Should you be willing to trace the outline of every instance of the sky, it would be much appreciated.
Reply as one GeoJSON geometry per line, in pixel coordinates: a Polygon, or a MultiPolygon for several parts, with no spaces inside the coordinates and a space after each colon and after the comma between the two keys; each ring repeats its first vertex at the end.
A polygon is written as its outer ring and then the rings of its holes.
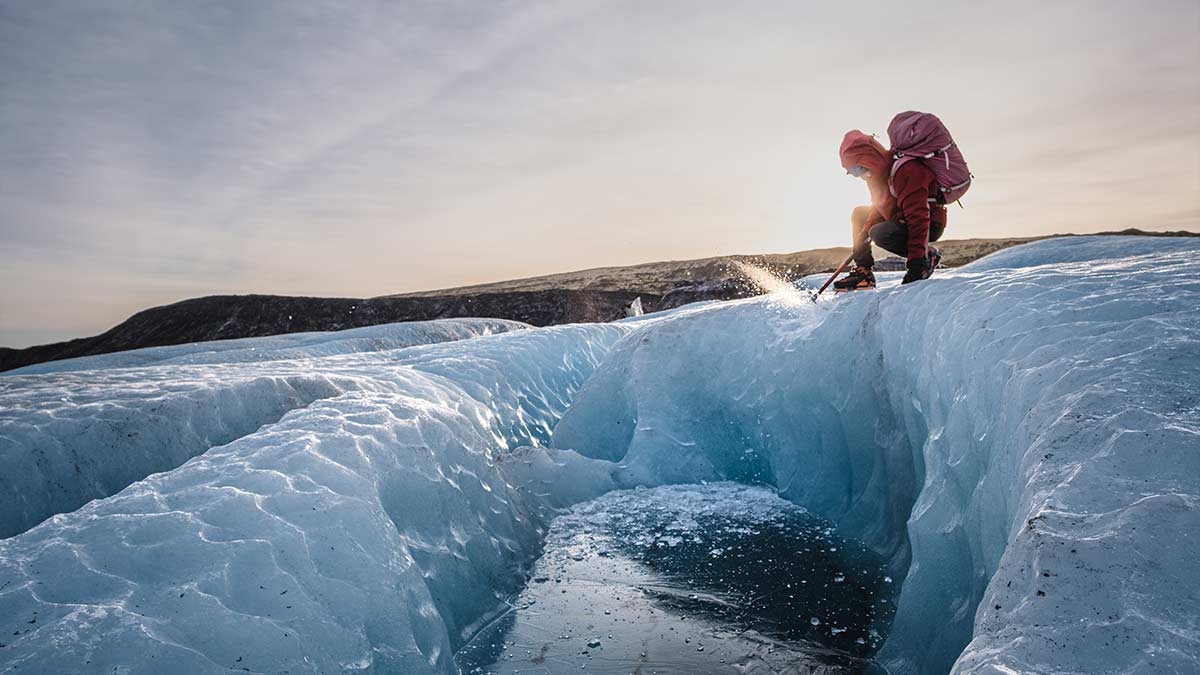
{"type": "Polygon", "coordinates": [[[207,294],[246,293],[367,297],[611,265],[733,254],[781,252],[848,244],[848,211],[866,200],[865,186],[843,174],[836,152],[844,132],[856,128],[883,136],[893,114],[912,109],[937,113],[951,129],[976,178],[962,209],[952,208],[946,238],[997,237],[1139,228],[1200,230],[1200,4],[1192,0],[965,3],[957,2],[635,1],[107,0],[0,0],[0,346],[17,347],[100,333],[141,309],[207,294]]]}

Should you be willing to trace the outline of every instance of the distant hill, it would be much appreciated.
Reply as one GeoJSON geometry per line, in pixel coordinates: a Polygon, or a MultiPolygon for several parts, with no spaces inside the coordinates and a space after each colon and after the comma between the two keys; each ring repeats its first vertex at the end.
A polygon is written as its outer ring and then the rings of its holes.
{"type": "MultiPolygon", "coordinates": [[[[155,346],[311,331],[330,331],[386,323],[459,317],[506,318],[541,326],[565,323],[609,321],[623,316],[623,308],[640,296],[647,311],[658,311],[701,300],[745,298],[760,292],[739,275],[733,262],[754,262],[790,279],[834,269],[849,253],[849,248],[839,247],[782,254],[740,255],[600,268],[463,287],[362,299],[256,295],[207,296],[143,310],[101,335],[22,349],[0,348],[0,371],[48,361],[155,346]]],[[[1004,248],[1048,237],[951,240],[939,242],[945,266],[959,266],[1004,248]]],[[[1190,232],[1148,232],[1128,230],[1106,234],[1162,236],[1200,236],[1190,232]]]]}
{"type": "MultiPolygon", "coordinates": [[[[685,286],[735,279],[740,276],[731,263],[735,261],[748,262],[760,265],[792,278],[827,270],[832,271],[850,253],[846,246],[779,254],[735,255],[678,261],[667,261],[617,267],[606,267],[433,291],[399,294],[385,297],[423,297],[431,294],[446,295],[467,295],[496,292],[514,292],[559,289],[599,291],[633,291],[644,296],[659,296],[685,286]]],[[[1044,237],[1027,238],[951,240],[937,243],[944,255],[943,265],[958,266],[998,250],[1044,237]]]]}

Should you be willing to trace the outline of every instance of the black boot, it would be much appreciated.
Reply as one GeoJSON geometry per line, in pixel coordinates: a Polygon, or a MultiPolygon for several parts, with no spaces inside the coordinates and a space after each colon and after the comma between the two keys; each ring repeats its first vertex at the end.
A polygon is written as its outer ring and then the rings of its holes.
{"type": "Polygon", "coordinates": [[[834,282],[834,290],[839,293],[851,291],[863,290],[867,290],[876,288],[876,281],[871,267],[862,267],[856,266],[843,278],[834,282]]]}
{"type": "Polygon", "coordinates": [[[928,251],[927,255],[930,262],[930,271],[936,270],[940,266],[940,262],[942,258],[942,254],[938,248],[932,246],[928,246],[928,251]]]}

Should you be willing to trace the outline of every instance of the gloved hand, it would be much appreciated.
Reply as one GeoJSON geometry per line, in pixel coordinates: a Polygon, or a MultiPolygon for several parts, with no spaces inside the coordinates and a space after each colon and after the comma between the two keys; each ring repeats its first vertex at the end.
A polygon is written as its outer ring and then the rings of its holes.
{"type": "Polygon", "coordinates": [[[902,285],[921,280],[927,279],[932,273],[932,269],[928,256],[916,259],[911,259],[907,261],[906,266],[907,271],[902,281],[902,285]]]}

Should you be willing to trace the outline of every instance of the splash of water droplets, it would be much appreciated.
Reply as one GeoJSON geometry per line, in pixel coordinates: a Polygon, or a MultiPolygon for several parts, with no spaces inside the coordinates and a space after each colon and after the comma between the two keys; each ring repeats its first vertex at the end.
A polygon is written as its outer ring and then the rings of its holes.
{"type": "Polygon", "coordinates": [[[734,260],[733,264],[738,270],[754,287],[763,292],[772,295],[775,300],[791,305],[801,305],[806,303],[810,300],[810,296],[795,287],[790,281],[766,268],[746,261],[734,260]]]}

